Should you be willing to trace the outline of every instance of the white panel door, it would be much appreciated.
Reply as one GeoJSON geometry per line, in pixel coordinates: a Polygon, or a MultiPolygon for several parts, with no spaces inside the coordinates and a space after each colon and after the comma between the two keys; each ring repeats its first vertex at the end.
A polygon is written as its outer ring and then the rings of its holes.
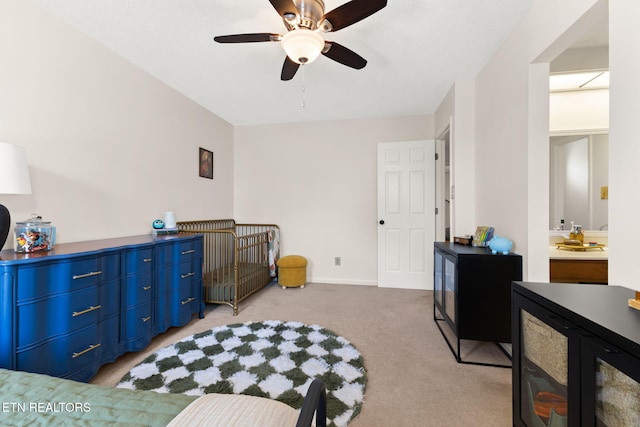
{"type": "Polygon", "coordinates": [[[405,141],[407,142],[378,143],[378,286],[383,287],[418,289],[433,289],[433,244],[435,237],[435,141],[405,141]]]}

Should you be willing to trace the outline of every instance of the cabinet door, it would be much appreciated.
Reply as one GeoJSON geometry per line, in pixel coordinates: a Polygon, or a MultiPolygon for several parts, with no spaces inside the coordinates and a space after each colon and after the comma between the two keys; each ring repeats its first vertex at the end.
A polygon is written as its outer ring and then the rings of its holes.
{"type": "Polygon", "coordinates": [[[445,314],[450,325],[457,332],[456,326],[457,320],[456,314],[457,300],[456,291],[457,293],[457,276],[455,259],[446,255],[444,257],[444,304],[445,314]]]}
{"type": "Polygon", "coordinates": [[[640,360],[605,342],[592,338],[584,337],[582,341],[582,358],[581,362],[582,382],[582,426],[589,427],[601,426],[614,427],[640,426],[640,360]]]}
{"type": "Polygon", "coordinates": [[[580,381],[579,360],[580,342],[577,328],[562,318],[514,293],[514,323],[516,328],[513,345],[514,359],[513,371],[514,389],[514,426],[543,427],[580,426],[580,410],[579,393],[580,381]]]}
{"type": "Polygon", "coordinates": [[[442,313],[443,310],[443,279],[444,281],[443,272],[443,257],[442,253],[436,250],[434,253],[434,303],[442,313]]]}

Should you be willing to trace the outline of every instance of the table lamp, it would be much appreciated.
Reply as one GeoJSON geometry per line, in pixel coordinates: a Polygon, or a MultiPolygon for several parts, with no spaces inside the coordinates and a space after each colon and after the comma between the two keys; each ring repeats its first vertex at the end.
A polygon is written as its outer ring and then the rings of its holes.
{"type": "MultiPolygon", "coordinates": [[[[22,147],[2,142],[0,142],[0,194],[31,194],[31,186],[26,154],[26,150],[22,147]]],[[[8,210],[4,205],[0,204],[0,250],[2,249],[8,236],[11,223],[11,218],[8,210]]]]}

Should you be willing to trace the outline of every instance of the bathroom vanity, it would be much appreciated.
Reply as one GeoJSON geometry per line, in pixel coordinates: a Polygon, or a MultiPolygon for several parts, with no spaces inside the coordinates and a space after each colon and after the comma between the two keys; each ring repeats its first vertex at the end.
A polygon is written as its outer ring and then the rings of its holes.
{"type": "Polygon", "coordinates": [[[589,240],[596,240],[605,244],[604,248],[587,248],[576,250],[558,248],[555,243],[562,240],[558,232],[558,236],[550,236],[549,258],[550,266],[550,282],[559,283],[608,284],[608,247],[606,246],[607,238],[600,236],[591,237],[589,240]]]}
{"type": "Polygon", "coordinates": [[[567,250],[550,248],[550,281],[556,283],[569,283],[608,284],[608,264],[607,251],[602,251],[574,252],[568,252],[567,250]]]}

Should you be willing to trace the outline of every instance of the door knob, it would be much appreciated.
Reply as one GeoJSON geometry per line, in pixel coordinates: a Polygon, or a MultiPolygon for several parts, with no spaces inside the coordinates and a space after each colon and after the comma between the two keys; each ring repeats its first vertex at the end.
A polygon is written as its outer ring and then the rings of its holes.
{"type": "Polygon", "coordinates": [[[384,220],[380,220],[379,223],[380,225],[384,225],[385,221],[384,220]]]}

